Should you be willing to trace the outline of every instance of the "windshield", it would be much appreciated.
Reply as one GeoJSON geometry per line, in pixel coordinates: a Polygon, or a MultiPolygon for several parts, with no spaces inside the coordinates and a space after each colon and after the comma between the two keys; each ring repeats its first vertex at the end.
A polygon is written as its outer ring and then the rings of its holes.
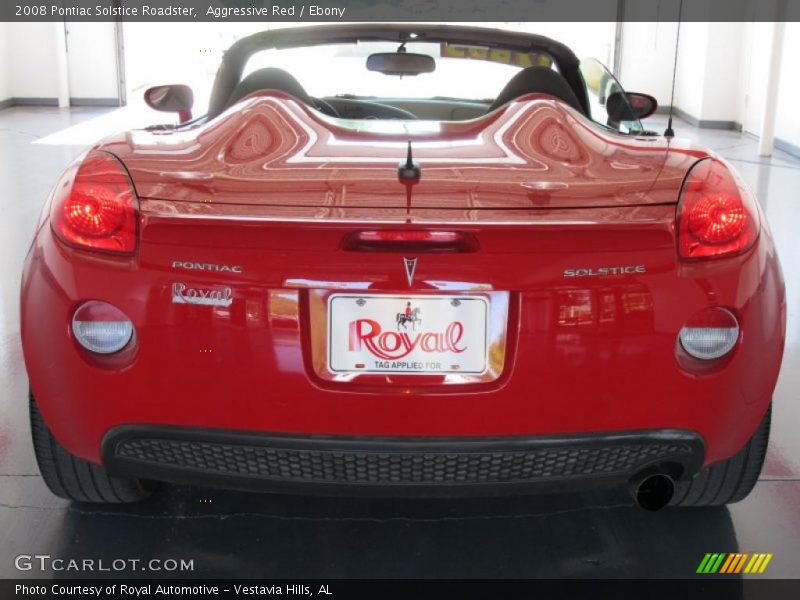
{"type": "Polygon", "coordinates": [[[421,99],[442,97],[468,100],[491,101],[521,68],[536,65],[551,67],[554,62],[548,54],[532,52],[516,52],[507,50],[433,43],[407,43],[404,49],[409,53],[425,54],[435,59],[436,67],[435,72],[403,77],[367,71],[366,60],[370,54],[382,52],[396,52],[399,44],[390,42],[363,42],[356,44],[335,44],[291,49],[267,50],[254,54],[247,63],[243,77],[256,70],[267,67],[285,68],[290,64],[292,73],[310,95],[317,98],[348,95],[368,97],[421,99]]]}

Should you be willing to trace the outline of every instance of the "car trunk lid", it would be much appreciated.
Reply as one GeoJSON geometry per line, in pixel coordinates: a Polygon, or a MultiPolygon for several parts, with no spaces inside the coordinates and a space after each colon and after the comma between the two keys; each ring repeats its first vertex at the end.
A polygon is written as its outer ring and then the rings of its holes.
{"type": "Polygon", "coordinates": [[[490,211],[640,206],[675,203],[687,169],[699,156],[693,152],[673,152],[663,138],[622,136],[587,122],[571,109],[547,96],[531,95],[478,119],[460,122],[344,120],[326,117],[284,95],[272,93],[253,97],[206,124],[186,131],[136,131],[126,137],[106,143],[105,148],[120,157],[128,168],[140,198],[201,204],[203,214],[238,212],[244,216],[279,207],[284,213],[301,215],[318,208],[368,212],[422,209],[453,211],[490,211]],[[398,179],[397,166],[405,160],[408,142],[423,173],[418,182],[405,184],[398,179]]]}

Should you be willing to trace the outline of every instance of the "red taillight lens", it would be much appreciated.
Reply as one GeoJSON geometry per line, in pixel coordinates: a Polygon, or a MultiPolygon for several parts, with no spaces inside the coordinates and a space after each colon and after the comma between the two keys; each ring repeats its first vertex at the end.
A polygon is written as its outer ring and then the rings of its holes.
{"type": "Polygon", "coordinates": [[[71,246],[88,249],[125,254],[133,253],[136,247],[137,215],[138,210],[136,196],[127,172],[118,159],[107,153],[98,151],[89,154],[80,165],[72,181],[61,181],[56,192],[51,209],[51,221],[53,230],[60,239],[71,246]]]}
{"type": "Polygon", "coordinates": [[[404,252],[471,252],[476,249],[477,243],[473,235],[467,232],[453,231],[414,229],[377,229],[357,231],[347,234],[343,240],[342,245],[343,249],[353,251],[404,252]]]}
{"type": "Polygon", "coordinates": [[[458,232],[444,231],[410,230],[375,230],[371,231],[362,231],[357,234],[361,241],[372,242],[416,242],[449,243],[456,242],[459,238],[458,232]]]}
{"type": "Polygon", "coordinates": [[[753,246],[758,236],[760,228],[758,211],[751,193],[738,183],[726,165],[717,159],[706,159],[697,163],[691,170],[684,183],[678,208],[678,252],[681,259],[694,259],[730,256],[743,253],[753,246]]]}

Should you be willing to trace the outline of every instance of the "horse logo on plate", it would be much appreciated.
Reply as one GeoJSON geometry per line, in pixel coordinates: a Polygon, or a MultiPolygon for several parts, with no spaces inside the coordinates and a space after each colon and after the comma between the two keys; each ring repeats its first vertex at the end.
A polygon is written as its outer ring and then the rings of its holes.
{"type": "Polygon", "coordinates": [[[406,306],[403,312],[398,312],[396,315],[397,330],[400,331],[401,326],[405,331],[409,322],[412,326],[412,330],[416,330],[417,325],[422,323],[421,313],[421,309],[417,307],[412,308],[411,302],[407,301],[406,306]]]}

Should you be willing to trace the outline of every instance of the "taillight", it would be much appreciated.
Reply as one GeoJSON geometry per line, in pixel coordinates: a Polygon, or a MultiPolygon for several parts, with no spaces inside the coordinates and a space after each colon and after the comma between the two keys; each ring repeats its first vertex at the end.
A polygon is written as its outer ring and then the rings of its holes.
{"type": "Polygon", "coordinates": [[[678,254],[681,259],[700,259],[732,256],[743,253],[752,247],[758,238],[760,227],[758,211],[752,194],[738,182],[725,164],[717,159],[706,159],[697,163],[690,171],[684,183],[677,211],[678,232],[678,254]]]}
{"type": "Polygon", "coordinates": [[[89,154],[80,165],[71,181],[67,180],[60,182],[56,191],[51,209],[51,222],[53,231],[63,242],[79,248],[131,255],[136,247],[138,205],[134,190],[127,172],[118,159],[108,153],[96,151],[89,154]]]}
{"type": "Polygon", "coordinates": [[[721,307],[709,307],[697,313],[687,321],[680,331],[679,338],[682,347],[689,355],[702,360],[711,360],[719,358],[725,355],[733,349],[739,337],[739,324],[733,313],[721,307]]]}

